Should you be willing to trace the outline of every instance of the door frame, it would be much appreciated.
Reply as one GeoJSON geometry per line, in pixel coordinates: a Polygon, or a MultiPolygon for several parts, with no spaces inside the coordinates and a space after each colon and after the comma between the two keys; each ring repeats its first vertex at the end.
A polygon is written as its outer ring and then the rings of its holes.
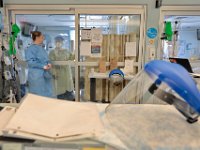
{"type": "MultiPolygon", "coordinates": [[[[139,61],[134,63],[134,66],[138,67],[138,71],[142,69],[144,60],[144,48],[145,38],[146,16],[146,6],[144,5],[5,5],[5,10],[4,14],[7,19],[7,23],[9,26],[9,20],[13,22],[15,22],[15,15],[20,14],[61,14],[66,15],[68,14],[75,15],[75,63],[74,61],[64,62],[60,62],[63,64],[70,64],[74,65],[75,69],[75,89],[76,93],[75,97],[76,101],[80,101],[80,97],[79,90],[80,92],[79,83],[79,68],[82,66],[98,66],[98,62],[79,62],[79,25],[80,21],[79,19],[79,15],[84,14],[92,14],[90,15],[100,14],[104,15],[106,14],[111,15],[109,14],[122,15],[140,15],[141,17],[140,31],[139,50],[139,61]]],[[[118,66],[124,66],[124,62],[118,62],[118,66]]],[[[106,62],[106,65],[109,65],[109,62],[106,62]]]]}
{"type": "Polygon", "coordinates": [[[168,15],[187,16],[196,16],[196,15],[200,16],[200,6],[163,6],[162,8],[161,6],[160,12],[159,29],[159,37],[157,53],[158,54],[157,57],[159,59],[163,59],[161,55],[163,53],[162,50],[163,46],[162,48],[162,39],[161,41],[162,34],[164,30],[164,17],[168,15]]]}

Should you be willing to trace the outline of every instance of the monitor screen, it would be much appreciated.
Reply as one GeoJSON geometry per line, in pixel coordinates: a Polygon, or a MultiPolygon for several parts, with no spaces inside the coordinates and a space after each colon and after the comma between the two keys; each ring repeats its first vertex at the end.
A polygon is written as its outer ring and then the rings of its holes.
{"type": "Polygon", "coordinates": [[[193,73],[193,72],[192,68],[188,59],[182,58],[169,58],[170,62],[172,63],[176,63],[184,67],[189,73],[193,73]]]}
{"type": "Polygon", "coordinates": [[[31,32],[36,30],[36,26],[35,26],[32,24],[26,22],[22,22],[21,25],[22,35],[26,37],[30,37],[31,36],[31,32]]]}

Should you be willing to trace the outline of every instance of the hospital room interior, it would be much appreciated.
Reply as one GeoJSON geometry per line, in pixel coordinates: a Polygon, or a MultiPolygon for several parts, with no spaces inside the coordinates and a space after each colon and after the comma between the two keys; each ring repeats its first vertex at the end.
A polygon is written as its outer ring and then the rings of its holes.
{"type": "MultiPolygon", "coordinates": [[[[75,60],[75,15],[16,15],[16,22],[22,29],[20,36],[18,36],[18,45],[21,48],[22,52],[21,56],[25,59],[25,51],[32,43],[31,35],[28,33],[30,29],[35,30],[42,31],[44,35],[45,39],[43,43],[43,48],[47,51],[49,58],[53,57],[53,52],[58,49],[56,43],[57,43],[56,38],[60,38],[63,39],[60,49],[65,50],[68,58],[64,59],[62,58],[62,54],[56,58],[52,58],[52,62],[57,61],[59,68],[59,62],[61,63],[65,62],[70,64],[66,66],[60,65],[60,71],[56,70],[56,73],[61,74],[60,80],[66,81],[65,88],[67,92],[65,96],[60,99],[74,100],[75,88],[75,69],[73,63],[75,60]]],[[[103,15],[80,15],[80,24],[79,28],[82,29],[100,28],[105,36],[105,40],[113,37],[106,37],[109,36],[115,36],[119,35],[120,36],[115,38],[121,38],[120,35],[130,39],[124,39],[127,40],[137,40],[135,36],[139,36],[139,29],[140,19],[138,15],[129,16],[103,15]],[[131,37],[126,37],[127,33],[132,33],[131,37]],[[130,27],[131,24],[135,24],[134,27],[130,27]],[[121,21],[120,25],[117,23],[121,21]]],[[[88,79],[89,72],[94,69],[98,71],[98,67],[89,67],[81,66],[79,69],[79,85],[80,101],[89,101],[90,92],[89,90],[90,82],[88,79]]],[[[98,61],[101,59],[95,56],[94,58],[86,56],[81,56],[81,53],[79,59],[80,62],[94,61],[98,61]]],[[[108,83],[104,83],[107,82],[99,80],[96,85],[97,89],[96,93],[100,91],[102,92],[106,92],[105,89],[103,89],[104,84],[108,86],[108,83]]],[[[101,51],[105,51],[107,47],[111,46],[115,47],[119,44],[125,44],[118,40],[112,45],[110,41],[106,41],[102,44],[109,44],[101,51]]],[[[63,82],[54,80],[54,93],[58,95],[59,88],[63,82]]],[[[109,60],[115,58],[118,53],[115,52],[108,55],[107,54],[103,54],[102,58],[109,60]]],[[[25,75],[22,71],[21,79],[23,80],[27,79],[23,84],[27,84],[26,83],[28,79],[28,68],[25,68],[25,75]]],[[[98,101],[106,100],[109,101],[108,92],[103,96],[97,94],[98,101]]],[[[111,92],[111,100],[115,97],[117,92],[123,88],[121,87],[117,87],[117,91],[111,92]]],[[[120,62],[124,58],[117,56],[120,62]]],[[[122,53],[124,55],[121,49],[119,47],[119,53],[122,53]]],[[[26,88],[28,92],[28,87],[25,85],[26,88]]],[[[60,90],[64,92],[59,94],[62,94],[66,91],[60,90]]],[[[111,87],[106,87],[109,89],[111,87]]]]}
{"type": "MultiPolygon", "coordinates": [[[[43,43],[44,48],[47,52],[50,58],[52,53],[56,48],[56,38],[62,37],[60,38],[63,39],[60,49],[65,50],[68,57],[66,60],[61,60],[64,59],[58,56],[57,60],[51,60],[60,62],[65,61],[69,63],[75,61],[75,15],[16,15],[16,23],[23,29],[19,37],[18,35],[18,46],[22,52],[21,51],[21,56],[25,61],[25,50],[32,44],[31,35],[28,33],[30,29],[35,30],[42,31],[44,35],[45,39],[43,43]]],[[[163,49],[163,59],[167,59],[171,56],[188,59],[193,62],[196,60],[200,59],[200,37],[197,37],[197,31],[200,33],[198,29],[200,22],[200,16],[165,16],[165,21],[170,21],[175,29],[178,30],[177,40],[175,42],[171,41],[163,41],[162,45],[163,49]]],[[[139,27],[129,27],[133,21],[139,21],[138,16],[127,16],[89,15],[81,15],[80,18],[80,28],[101,28],[104,35],[112,34],[126,34],[132,32],[139,33],[139,27]],[[111,19],[113,22],[122,20],[123,24],[110,24],[111,19]],[[127,18],[129,22],[127,24],[127,18]]],[[[75,88],[75,69],[73,64],[67,66],[60,65],[60,71],[63,71],[63,76],[67,77],[62,79],[67,81],[66,88],[66,92],[68,88],[69,89],[65,99],[74,100],[75,88]],[[70,79],[71,83],[68,81],[70,79]]],[[[88,91],[89,82],[86,76],[88,71],[88,67],[79,67],[79,91],[81,101],[89,101],[89,89],[88,91]]],[[[28,79],[28,68],[25,68],[24,72],[19,77],[27,81],[21,81],[21,84],[26,84],[28,79]]],[[[200,69],[196,63],[192,63],[193,66],[196,73],[200,73],[200,69]]],[[[86,57],[80,55],[80,61],[87,61],[86,57]]],[[[98,100],[105,100],[106,98],[101,96],[97,94],[98,100]]],[[[115,91],[110,91],[112,96],[111,100],[116,96],[115,91]]],[[[102,86],[102,84],[106,85],[107,83],[100,83],[106,81],[97,81],[100,86],[102,86]]],[[[54,92],[56,93],[58,87],[55,82],[54,92]]],[[[105,91],[101,88],[98,89],[101,92],[105,91]]],[[[110,56],[110,58],[105,59],[111,59],[115,56],[110,56]]],[[[25,86],[27,90],[28,92],[28,86],[25,86]]],[[[89,61],[93,61],[95,60],[87,60],[89,61]]],[[[107,94],[107,99],[108,99],[108,92],[107,94]]],[[[135,75],[134,71],[132,74],[135,75]]],[[[98,57],[95,61],[99,59],[98,57]]],[[[119,87],[118,90],[119,93],[119,87]]]]}
{"type": "Polygon", "coordinates": [[[66,0],[49,1],[37,0],[31,2],[24,0],[0,0],[0,150],[196,150],[200,149],[200,124],[199,120],[200,112],[200,2],[196,0],[137,0],[133,1],[129,0],[119,1],[110,0],[94,1],[88,0],[82,1],[66,0]]]}

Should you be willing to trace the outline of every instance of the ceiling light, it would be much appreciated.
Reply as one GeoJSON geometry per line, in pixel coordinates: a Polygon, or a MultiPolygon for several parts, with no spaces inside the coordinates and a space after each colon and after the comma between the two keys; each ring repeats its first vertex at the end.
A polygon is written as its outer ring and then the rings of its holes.
{"type": "Polygon", "coordinates": [[[61,34],[58,35],[62,36],[68,36],[68,34],[66,34],[61,33],[61,34]]]}

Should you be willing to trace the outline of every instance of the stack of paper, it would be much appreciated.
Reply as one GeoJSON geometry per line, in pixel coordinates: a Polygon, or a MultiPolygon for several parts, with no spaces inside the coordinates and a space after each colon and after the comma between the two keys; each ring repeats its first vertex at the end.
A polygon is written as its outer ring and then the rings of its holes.
{"type": "Polygon", "coordinates": [[[99,116],[98,111],[95,104],[70,102],[52,99],[29,94],[25,99],[17,111],[13,116],[8,123],[3,129],[4,135],[17,137],[21,137],[31,139],[36,139],[48,141],[60,141],[76,139],[85,138],[91,138],[97,136],[102,133],[103,133],[104,129],[99,116]]]}

